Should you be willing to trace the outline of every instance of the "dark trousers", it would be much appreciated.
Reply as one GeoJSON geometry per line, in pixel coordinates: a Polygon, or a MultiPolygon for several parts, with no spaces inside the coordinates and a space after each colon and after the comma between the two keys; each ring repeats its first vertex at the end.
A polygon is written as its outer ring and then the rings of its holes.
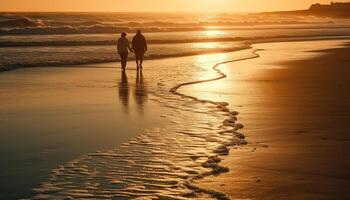
{"type": "Polygon", "coordinates": [[[122,69],[125,69],[127,64],[128,53],[127,52],[125,53],[119,53],[121,60],[122,69]]]}

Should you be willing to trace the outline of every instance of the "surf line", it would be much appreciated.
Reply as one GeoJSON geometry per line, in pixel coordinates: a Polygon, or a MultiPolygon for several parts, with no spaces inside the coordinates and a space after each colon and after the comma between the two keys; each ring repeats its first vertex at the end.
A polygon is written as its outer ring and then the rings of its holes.
{"type": "Polygon", "coordinates": [[[212,171],[203,173],[189,179],[185,184],[185,186],[197,193],[202,193],[207,194],[217,199],[222,200],[230,200],[230,198],[224,193],[213,190],[201,188],[195,184],[195,181],[211,175],[218,175],[222,173],[226,173],[230,170],[226,167],[220,166],[219,163],[223,160],[218,156],[225,156],[229,155],[229,147],[239,145],[247,145],[244,134],[237,131],[245,127],[241,124],[236,122],[238,113],[237,111],[231,111],[228,107],[229,104],[226,102],[217,102],[208,100],[200,99],[196,97],[188,95],[178,92],[178,89],[184,86],[198,84],[202,83],[215,81],[226,78],[228,76],[220,70],[219,67],[224,64],[246,60],[254,59],[261,57],[257,52],[264,49],[253,49],[252,56],[246,58],[236,59],[226,61],[215,64],[212,68],[219,76],[215,78],[190,82],[183,83],[176,85],[168,91],[175,95],[191,99],[197,101],[201,103],[208,103],[213,105],[228,116],[224,121],[221,127],[230,127],[231,129],[224,129],[219,133],[229,133],[236,137],[239,141],[233,141],[229,143],[226,143],[220,146],[214,151],[215,155],[208,158],[202,165],[203,167],[207,168],[211,168],[212,171]]]}

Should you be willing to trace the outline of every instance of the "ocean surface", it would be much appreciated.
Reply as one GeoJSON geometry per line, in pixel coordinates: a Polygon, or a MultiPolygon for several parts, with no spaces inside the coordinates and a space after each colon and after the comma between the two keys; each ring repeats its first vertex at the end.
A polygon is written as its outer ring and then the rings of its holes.
{"type": "Polygon", "coordinates": [[[141,29],[147,38],[150,47],[146,57],[150,59],[218,52],[227,52],[239,49],[246,48],[249,42],[264,39],[301,37],[348,36],[350,32],[349,20],[310,17],[290,16],[280,16],[264,14],[183,14],[132,13],[1,13],[0,18],[0,65],[1,69],[31,66],[52,66],[74,64],[82,64],[112,62],[118,60],[115,44],[120,32],[127,31],[130,39],[137,29],[141,29]]]}
{"type": "Polygon", "coordinates": [[[177,91],[180,86],[225,78],[223,74],[215,68],[217,64],[258,57],[250,43],[272,41],[346,38],[350,36],[350,20],[325,18],[250,14],[190,14],[124,13],[1,13],[0,20],[0,69],[26,68],[0,74],[0,130],[1,134],[0,199],[81,199],[226,199],[225,194],[199,188],[192,182],[206,176],[224,174],[228,169],[219,165],[231,148],[247,143],[240,129],[244,127],[237,119],[237,112],[229,109],[228,104],[185,95],[177,91]],[[130,39],[137,29],[142,29],[149,43],[149,51],[143,74],[135,73],[133,61],[126,74],[121,74],[118,67],[115,43],[121,31],[128,31],[130,39]]]}

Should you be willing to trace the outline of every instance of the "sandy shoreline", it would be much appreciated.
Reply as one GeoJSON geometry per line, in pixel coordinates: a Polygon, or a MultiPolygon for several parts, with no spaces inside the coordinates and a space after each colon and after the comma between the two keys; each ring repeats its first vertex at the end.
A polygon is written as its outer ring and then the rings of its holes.
{"type": "Polygon", "coordinates": [[[197,184],[201,187],[208,188],[223,192],[233,199],[349,199],[348,188],[350,184],[349,137],[347,124],[350,117],[349,103],[350,96],[345,87],[350,84],[349,73],[349,46],[344,46],[348,41],[325,41],[321,42],[274,43],[254,45],[254,48],[266,49],[258,53],[262,56],[257,59],[226,64],[220,68],[229,77],[215,83],[209,83],[198,86],[191,86],[182,90],[187,94],[206,97],[210,92],[216,95],[213,100],[220,99],[230,103],[230,108],[240,111],[239,119],[245,126],[244,132],[250,145],[233,149],[221,164],[230,168],[230,172],[221,176],[206,178],[197,184]],[[220,92],[214,92],[213,87],[221,88],[220,92]]]}

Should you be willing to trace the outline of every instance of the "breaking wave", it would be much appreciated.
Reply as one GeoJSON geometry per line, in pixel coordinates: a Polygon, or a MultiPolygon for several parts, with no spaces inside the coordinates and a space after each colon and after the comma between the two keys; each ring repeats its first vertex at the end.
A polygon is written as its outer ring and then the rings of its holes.
{"type": "Polygon", "coordinates": [[[0,21],[0,28],[6,27],[7,28],[14,27],[18,28],[25,27],[31,27],[42,26],[45,24],[40,20],[34,20],[30,18],[26,17],[22,17],[24,18],[14,19],[13,19],[2,21],[0,21]]]}
{"type": "MultiPolygon", "coordinates": [[[[162,23],[153,26],[120,24],[105,24],[94,22],[85,22],[81,24],[77,25],[62,25],[58,26],[44,25],[42,21],[35,21],[28,19],[21,19],[17,20],[12,20],[5,22],[0,22],[0,35],[39,35],[62,34],[103,34],[107,33],[112,34],[117,34],[124,31],[129,32],[134,32],[141,28],[145,32],[151,33],[164,32],[174,32],[197,31],[204,31],[208,30],[207,26],[210,26],[210,24],[204,25],[196,24],[198,25],[188,24],[180,24],[183,26],[167,27],[158,26],[162,24],[162,23]],[[6,27],[6,25],[11,25],[13,24],[17,24],[10,27],[6,27]]],[[[226,27],[229,25],[224,25],[224,27],[220,27],[221,25],[217,27],[217,30],[246,30],[283,29],[283,27],[276,28],[270,27],[256,27],[252,28],[232,27],[226,27]]],[[[293,27],[295,29],[323,29],[326,27],[322,26],[320,27],[305,27],[301,28],[293,27]]],[[[341,28],[339,29],[350,28],[347,26],[334,26],[331,28],[341,28]]],[[[250,24],[242,24],[239,26],[250,26],[250,24]]],[[[288,23],[283,23],[280,25],[288,25],[288,23]]],[[[294,25],[299,23],[290,23],[294,25]]],[[[257,25],[256,23],[251,25],[257,25]]],[[[287,29],[291,27],[285,27],[287,29]]]]}
{"type": "MultiPolygon", "coordinates": [[[[131,32],[135,32],[138,28],[133,28],[125,26],[121,26],[105,24],[98,24],[94,25],[88,25],[90,26],[83,25],[73,26],[69,25],[57,26],[53,26],[23,27],[25,28],[20,27],[12,28],[0,29],[0,35],[12,35],[16,34],[21,35],[27,35],[40,34],[44,35],[51,34],[87,34],[110,33],[119,33],[123,31],[131,32]]],[[[183,31],[200,30],[204,30],[204,28],[197,27],[185,28],[170,28],[148,27],[142,29],[146,32],[166,32],[183,31]]]]}
{"type": "MultiPolygon", "coordinates": [[[[137,28],[142,28],[144,32],[166,32],[189,31],[196,31],[205,30],[209,27],[213,26],[220,29],[236,29],[240,30],[249,28],[249,26],[270,25],[276,26],[277,25],[283,26],[294,25],[305,25],[304,29],[310,24],[326,27],[329,26],[335,27],[339,26],[329,19],[321,19],[311,18],[306,20],[296,17],[277,17],[253,15],[243,15],[233,14],[229,15],[209,16],[206,17],[186,14],[176,14],[167,16],[160,14],[130,14],[112,13],[108,14],[68,13],[42,13],[38,14],[20,13],[2,13],[0,16],[0,35],[8,35],[63,34],[88,34],[111,33],[118,33],[122,31],[134,32],[137,28]],[[153,20],[158,18],[160,20],[153,20]]],[[[260,29],[265,27],[254,27],[254,29],[260,29]]]]}

